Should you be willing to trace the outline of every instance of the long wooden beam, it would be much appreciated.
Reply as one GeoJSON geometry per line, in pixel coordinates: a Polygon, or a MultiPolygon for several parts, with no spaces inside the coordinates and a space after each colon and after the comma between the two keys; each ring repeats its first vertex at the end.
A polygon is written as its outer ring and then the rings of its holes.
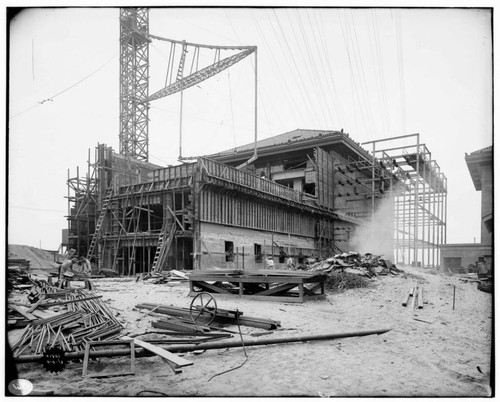
{"type": "MultiPolygon", "coordinates": [[[[264,339],[250,339],[245,341],[245,347],[301,342],[327,340],[374,335],[380,335],[390,331],[391,329],[384,329],[360,331],[341,333],[325,334],[304,336],[264,339]]],[[[227,348],[242,347],[241,341],[220,341],[218,342],[206,343],[199,345],[171,345],[164,348],[166,350],[173,353],[182,353],[199,350],[225,349],[227,348]]],[[[90,351],[89,355],[91,358],[123,356],[130,355],[130,350],[118,349],[117,350],[95,351],[90,351]]],[[[22,363],[39,362],[43,360],[43,355],[26,355],[15,358],[16,363],[22,363]]],[[[71,352],[64,355],[69,360],[84,358],[84,352],[71,352]]],[[[135,356],[140,357],[151,356],[153,353],[144,349],[137,350],[135,356]]]]}

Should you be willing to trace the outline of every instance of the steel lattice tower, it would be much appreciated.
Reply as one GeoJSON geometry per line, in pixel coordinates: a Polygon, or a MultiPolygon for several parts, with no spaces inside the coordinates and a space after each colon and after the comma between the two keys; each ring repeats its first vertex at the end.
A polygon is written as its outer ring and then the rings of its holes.
{"type": "Polygon", "coordinates": [[[120,8],[120,154],[148,162],[149,152],[148,123],[148,102],[139,102],[149,97],[149,37],[149,10],[145,8],[120,8]]]}

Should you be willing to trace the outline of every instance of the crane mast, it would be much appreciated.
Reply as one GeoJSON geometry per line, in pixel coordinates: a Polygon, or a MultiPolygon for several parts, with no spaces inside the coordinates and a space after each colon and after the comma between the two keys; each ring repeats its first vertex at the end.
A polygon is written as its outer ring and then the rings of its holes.
{"type": "Polygon", "coordinates": [[[148,116],[149,104],[140,101],[149,97],[149,45],[151,41],[148,37],[149,31],[149,8],[120,8],[120,118],[119,151],[122,155],[148,162],[149,158],[149,147],[148,116]]]}

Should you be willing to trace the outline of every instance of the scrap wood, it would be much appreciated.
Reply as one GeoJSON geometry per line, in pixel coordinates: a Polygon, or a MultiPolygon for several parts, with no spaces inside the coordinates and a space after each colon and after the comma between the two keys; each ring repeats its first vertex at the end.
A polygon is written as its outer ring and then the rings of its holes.
{"type": "Polygon", "coordinates": [[[186,280],[189,280],[189,277],[184,273],[180,271],[176,270],[170,270],[172,271],[167,271],[174,275],[186,280]]]}
{"type": "Polygon", "coordinates": [[[49,308],[53,306],[69,304],[73,303],[77,303],[85,301],[90,300],[101,298],[104,296],[100,295],[97,295],[99,296],[92,296],[84,298],[80,298],[72,300],[66,300],[57,302],[47,303],[43,303],[39,305],[40,307],[49,308]]]}
{"type": "Polygon", "coordinates": [[[43,302],[44,298],[43,297],[41,298],[34,304],[33,304],[31,308],[26,311],[29,313],[30,313],[37,309],[42,302],[43,302]]]}
{"type": "Polygon", "coordinates": [[[169,329],[171,330],[197,333],[202,333],[206,332],[210,330],[208,327],[204,327],[196,325],[190,325],[187,323],[175,320],[160,320],[152,323],[153,327],[163,329],[169,329]]]}
{"type": "Polygon", "coordinates": [[[413,318],[414,320],[430,324],[431,324],[433,323],[425,320],[424,320],[414,317],[413,318]]]}
{"type": "Polygon", "coordinates": [[[407,306],[409,302],[411,297],[412,297],[414,292],[414,288],[412,286],[409,290],[409,292],[405,297],[402,303],[402,305],[406,307],[407,306]]]}
{"type": "MultiPolygon", "coordinates": [[[[176,355],[166,350],[159,347],[138,339],[134,339],[135,345],[139,346],[154,353],[155,354],[165,359],[177,367],[182,367],[186,366],[193,365],[193,362],[176,355]]],[[[125,336],[120,339],[128,340],[132,340],[132,338],[125,336]]]]}
{"type": "Polygon", "coordinates": [[[413,309],[416,309],[418,307],[419,299],[419,289],[421,289],[417,286],[418,287],[415,287],[413,303],[413,309]]]}
{"type": "Polygon", "coordinates": [[[423,307],[423,288],[421,287],[419,287],[418,302],[418,309],[423,309],[424,305],[423,307]]]}
{"type": "Polygon", "coordinates": [[[9,305],[9,307],[13,310],[17,312],[29,320],[35,320],[37,317],[32,314],[29,313],[27,309],[26,310],[23,308],[19,306],[13,305],[9,305]]]}

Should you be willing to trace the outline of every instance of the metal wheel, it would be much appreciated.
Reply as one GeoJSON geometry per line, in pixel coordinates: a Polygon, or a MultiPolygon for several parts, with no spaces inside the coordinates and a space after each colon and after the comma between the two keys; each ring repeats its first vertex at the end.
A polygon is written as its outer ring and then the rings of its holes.
{"type": "Polygon", "coordinates": [[[198,324],[202,324],[207,325],[211,324],[214,320],[216,316],[217,310],[217,305],[214,297],[210,293],[206,292],[201,292],[194,297],[191,303],[190,308],[190,316],[193,323],[198,324]]]}

